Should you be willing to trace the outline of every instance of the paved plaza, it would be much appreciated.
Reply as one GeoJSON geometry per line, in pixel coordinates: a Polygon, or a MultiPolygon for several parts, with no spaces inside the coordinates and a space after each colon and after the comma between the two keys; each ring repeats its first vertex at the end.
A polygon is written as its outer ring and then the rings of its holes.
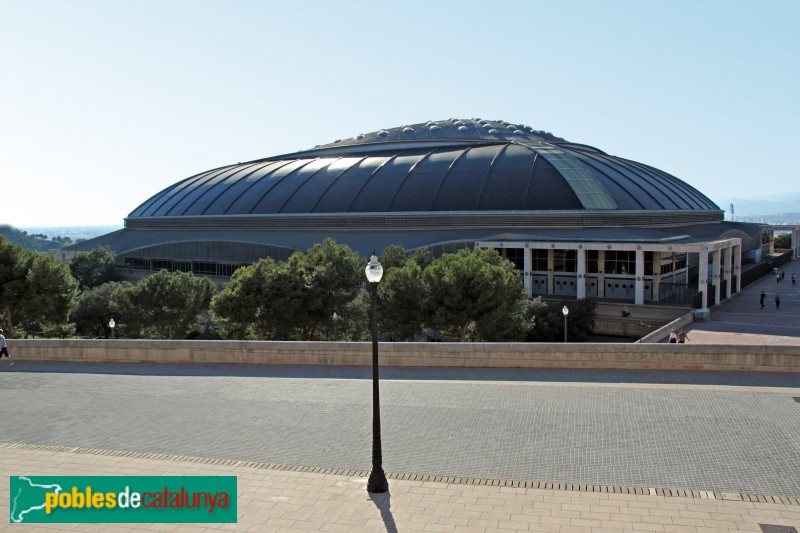
{"type": "MultiPolygon", "coordinates": [[[[21,361],[12,369],[0,364],[0,400],[4,409],[0,431],[0,475],[223,474],[239,476],[239,524],[226,525],[91,526],[66,524],[35,531],[125,531],[141,529],[168,531],[586,531],[764,531],[761,525],[800,527],[800,374],[655,371],[384,368],[381,377],[384,466],[390,476],[390,494],[370,499],[364,490],[371,452],[371,374],[368,368],[214,365],[71,364],[21,361]]],[[[786,281],[780,310],[758,308],[758,284],[715,309],[711,321],[692,324],[689,342],[799,343],[800,294],[786,281]]],[[[8,485],[0,483],[0,507],[8,510],[8,485]]],[[[7,523],[2,530],[36,529],[7,523]]]]}

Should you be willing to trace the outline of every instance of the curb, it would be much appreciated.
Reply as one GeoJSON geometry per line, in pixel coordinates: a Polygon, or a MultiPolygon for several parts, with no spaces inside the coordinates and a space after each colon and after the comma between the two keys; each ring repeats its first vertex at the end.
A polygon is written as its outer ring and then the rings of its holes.
{"type": "MultiPolygon", "coordinates": [[[[681,489],[598,485],[510,480],[386,472],[386,477],[390,479],[451,484],[475,485],[548,490],[672,497],[684,497],[705,499],[771,503],[800,506],[800,498],[794,497],[681,489]]],[[[250,461],[219,459],[139,452],[107,450],[75,447],[13,443],[0,443],[0,448],[70,453],[159,460],[263,469],[280,471],[302,472],[353,477],[368,477],[371,471],[339,468],[304,466],[250,461]]]]}

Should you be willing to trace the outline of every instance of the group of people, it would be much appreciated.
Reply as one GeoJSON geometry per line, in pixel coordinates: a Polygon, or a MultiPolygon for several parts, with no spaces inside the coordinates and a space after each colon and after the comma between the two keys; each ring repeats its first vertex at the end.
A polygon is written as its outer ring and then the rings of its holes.
{"type": "MultiPolygon", "coordinates": [[[[782,270],[780,272],[776,272],[776,281],[779,285],[785,278],[785,272],[786,271],[782,270]]],[[[792,285],[795,286],[796,284],[796,273],[792,273],[791,280],[792,285]]]]}
{"type": "Polygon", "coordinates": [[[684,343],[688,340],[690,340],[687,335],[684,329],[680,327],[679,332],[672,328],[669,338],[669,343],[684,343]]]}

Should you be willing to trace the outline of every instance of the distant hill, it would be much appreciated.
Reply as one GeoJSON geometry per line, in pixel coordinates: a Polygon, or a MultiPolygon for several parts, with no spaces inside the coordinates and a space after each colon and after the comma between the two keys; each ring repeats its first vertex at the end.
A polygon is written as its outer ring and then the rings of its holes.
{"type": "Polygon", "coordinates": [[[769,219],[774,218],[770,215],[780,215],[785,216],[789,214],[797,214],[800,210],[800,192],[794,193],[785,193],[776,195],[748,198],[732,198],[716,200],[718,206],[726,212],[726,219],[730,214],[730,204],[734,204],[735,217],[737,220],[741,217],[764,217],[769,219]]]}
{"type": "Polygon", "coordinates": [[[56,248],[60,248],[74,242],[71,238],[58,236],[54,238],[58,240],[51,240],[46,234],[29,234],[26,230],[21,230],[9,225],[0,225],[0,234],[6,240],[22,247],[36,251],[44,252],[56,248]]]}
{"type": "Polygon", "coordinates": [[[89,239],[121,229],[122,225],[99,225],[97,226],[37,226],[39,227],[26,226],[20,229],[25,230],[30,234],[43,234],[49,236],[50,240],[55,240],[54,236],[71,239],[73,243],[89,239]]]}

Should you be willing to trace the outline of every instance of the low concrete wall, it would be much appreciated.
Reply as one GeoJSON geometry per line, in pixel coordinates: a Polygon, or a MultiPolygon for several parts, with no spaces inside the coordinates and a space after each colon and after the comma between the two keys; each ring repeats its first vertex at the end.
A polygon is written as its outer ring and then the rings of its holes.
{"type": "Polygon", "coordinates": [[[637,342],[646,343],[657,343],[667,339],[672,330],[678,330],[685,327],[694,322],[694,309],[684,315],[668,323],[645,336],[637,342]]]}
{"type": "MultiPolygon", "coordinates": [[[[566,368],[717,370],[750,371],[800,372],[800,346],[663,344],[514,343],[380,343],[381,365],[403,367],[566,368]]],[[[201,364],[228,363],[278,365],[371,365],[371,343],[219,341],[118,340],[12,340],[10,347],[16,360],[79,362],[131,362],[176,364],[197,363],[201,364]]]]}

